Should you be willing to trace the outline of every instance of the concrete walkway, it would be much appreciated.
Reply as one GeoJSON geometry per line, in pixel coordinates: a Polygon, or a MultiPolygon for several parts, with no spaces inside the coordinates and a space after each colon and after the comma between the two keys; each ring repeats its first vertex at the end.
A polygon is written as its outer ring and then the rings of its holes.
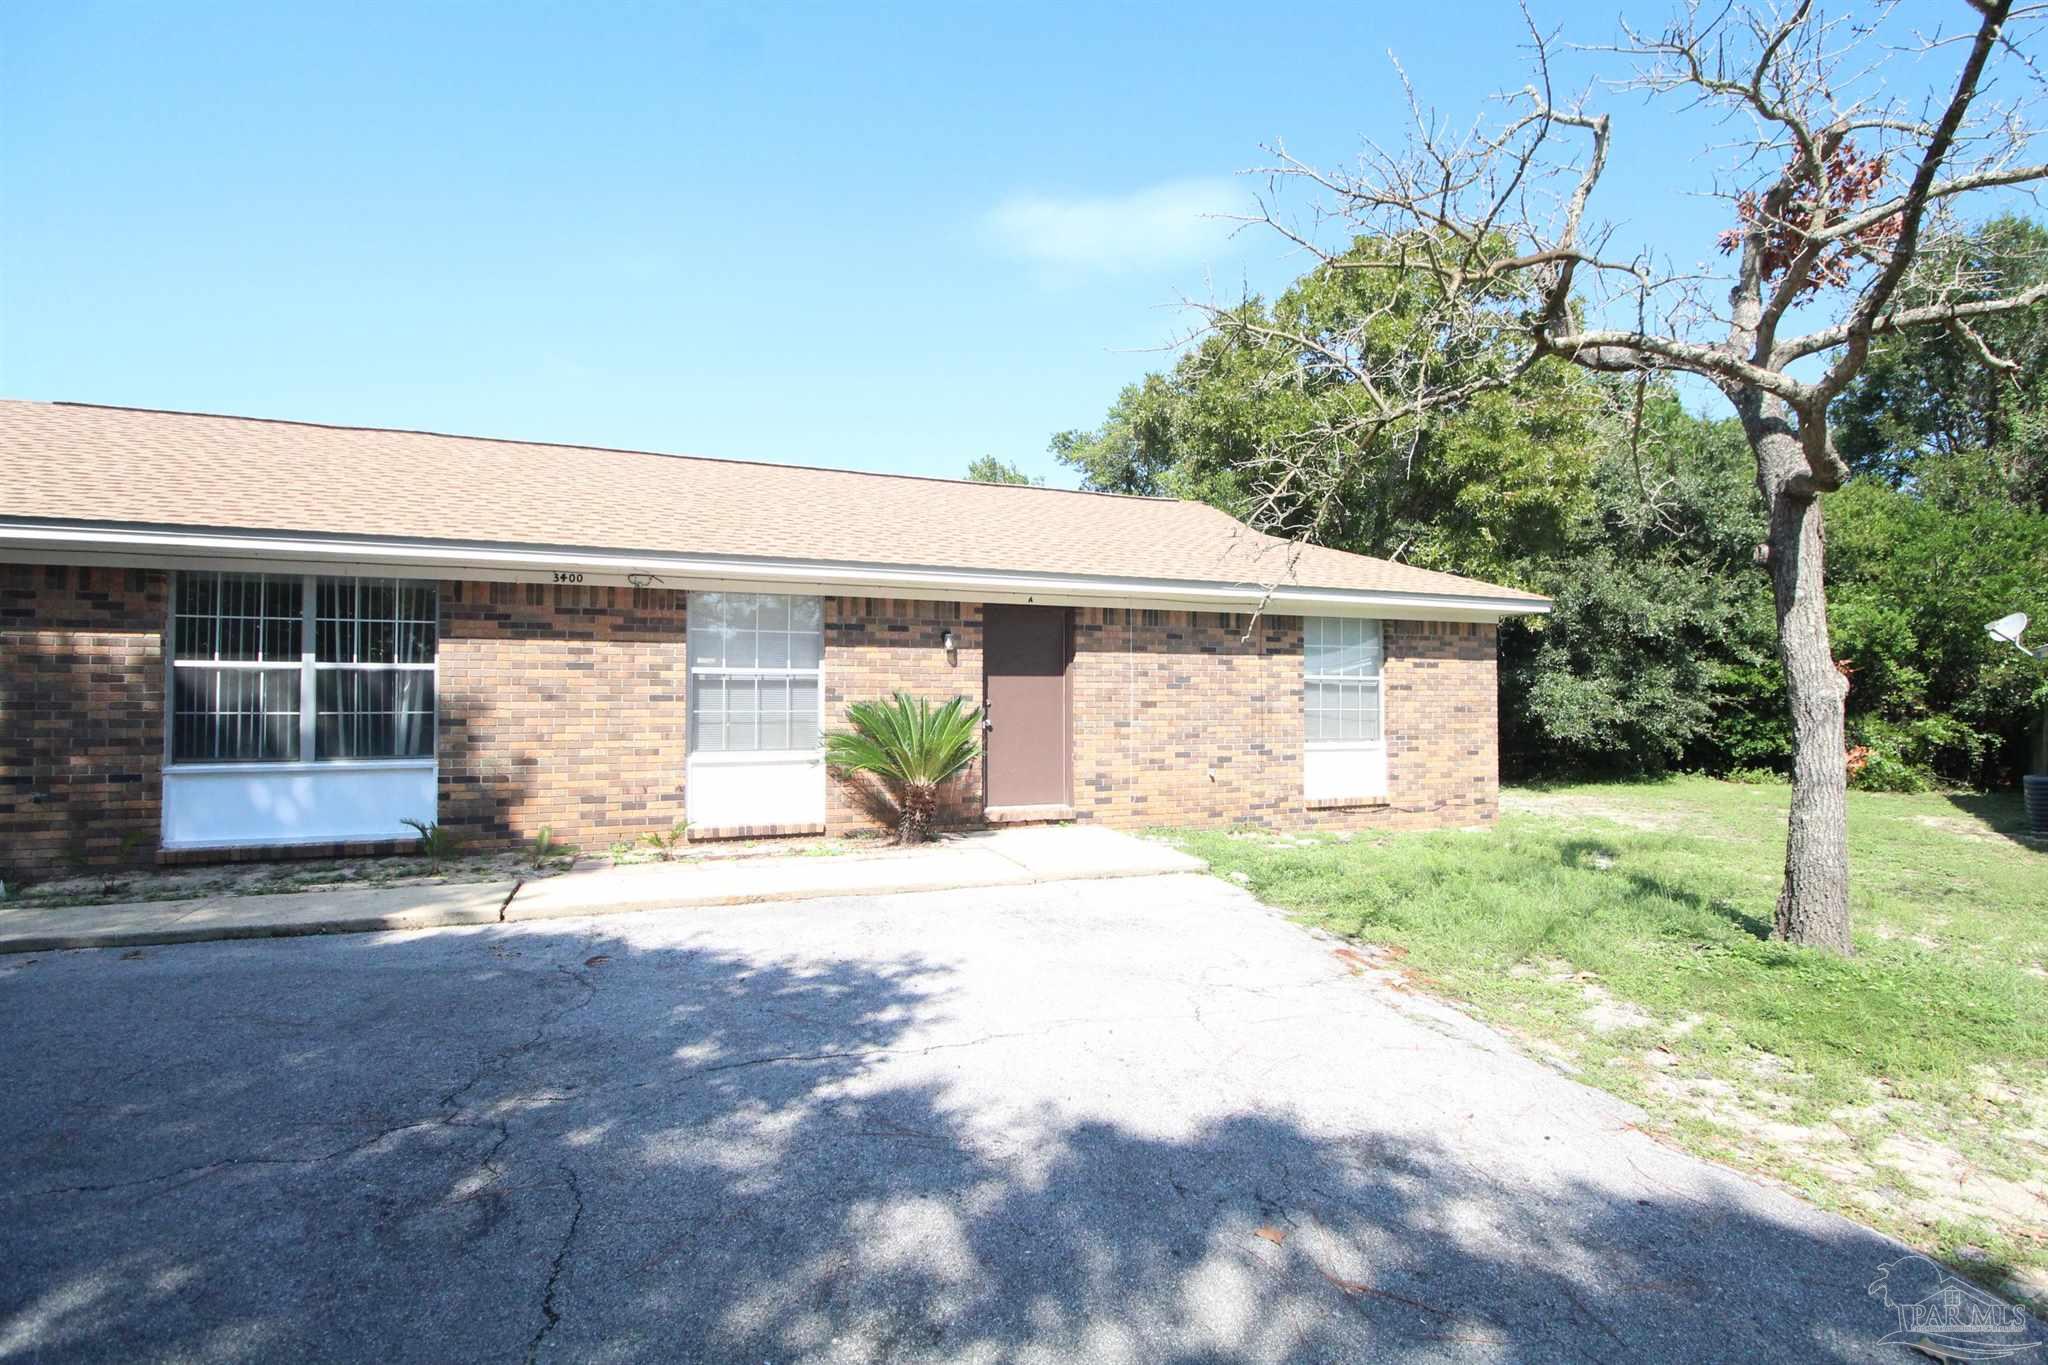
{"type": "Polygon", "coordinates": [[[1037,826],[950,836],[933,846],[846,854],[784,855],[595,868],[537,880],[412,886],[64,907],[0,904],[0,954],[320,934],[389,931],[821,898],[1012,886],[1201,871],[1202,861],[1156,843],[1092,826],[1037,826]]]}

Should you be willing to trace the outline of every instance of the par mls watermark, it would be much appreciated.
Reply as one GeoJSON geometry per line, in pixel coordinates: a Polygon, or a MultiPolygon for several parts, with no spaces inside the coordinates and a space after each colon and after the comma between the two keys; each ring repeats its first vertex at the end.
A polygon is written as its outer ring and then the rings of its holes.
{"type": "Polygon", "coordinates": [[[1897,1315],[1897,1327],[1882,1338],[1882,1342],[1911,1346],[1937,1358],[1964,1361],[1994,1360],[2031,1352],[2042,1345],[2027,1312],[1959,1278],[1923,1255],[1905,1255],[1880,1266],[1867,1291],[1897,1315]]]}

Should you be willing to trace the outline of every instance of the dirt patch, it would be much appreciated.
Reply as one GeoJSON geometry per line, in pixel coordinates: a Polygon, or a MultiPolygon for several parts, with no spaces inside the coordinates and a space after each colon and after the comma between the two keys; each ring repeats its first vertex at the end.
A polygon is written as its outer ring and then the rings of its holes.
{"type": "Polygon", "coordinates": [[[2018,1182],[1986,1171],[1949,1146],[1924,1136],[1893,1136],[1878,1143],[1873,1161],[1903,1177],[1915,1189],[1914,1205],[1928,1220],[1986,1218],[1994,1224],[2032,1229],[2048,1228],[2048,1186],[2038,1177],[2018,1182]]]}
{"type": "Polygon", "coordinates": [[[348,889],[458,884],[552,877],[566,871],[578,861],[572,852],[537,860],[527,851],[510,850],[496,853],[448,857],[438,862],[423,857],[405,856],[254,863],[84,875],[42,881],[10,893],[7,904],[28,907],[84,906],[181,900],[208,897],[304,893],[348,889]]]}
{"type": "MultiPolygon", "coordinates": [[[[1928,1130],[1929,1111],[1920,1105],[1875,1093],[1870,1104],[1837,1108],[1821,1121],[1801,1121],[1794,1116],[1799,1075],[1769,1053],[1759,1053],[1739,1065],[1751,1080],[1682,1073],[1673,1054],[1653,1048],[1632,1059],[1648,1071],[1641,1083],[1670,1112],[1705,1125],[1757,1175],[1798,1188],[1802,1182],[1821,1184],[1846,1211],[1928,1227],[1963,1226],[2024,1246],[2048,1240],[2048,1171],[2036,1160],[1996,1170],[1973,1158],[1954,1134],[1928,1130]]],[[[1978,1086],[1977,1097],[2011,1119],[2048,1121],[2048,1087],[2031,1091],[1988,1073],[1978,1086]]],[[[2006,1290],[2038,1301],[2048,1278],[2039,1268],[2022,1268],[2006,1290]]],[[[2045,1137],[2037,1125],[2002,1130],[2002,1144],[2034,1146],[2045,1137]]]]}
{"type": "Polygon", "coordinates": [[[1687,823],[1682,812],[1613,804],[1597,798],[1554,793],[1504,792],[1501,797],[1502,812],[1541,815],[1555,818],[1598,819],[1644,831],[1665,832],[1683,829],[1687,823]]]}
{"type": "Polygon", "coordinates": [[[4,904],[46,908],[170,901],[223,896],[239,896],[543,879],[569,871],[659,861],[704,862],[767,857],[817,857],[888,848],[882,839],[859,836],[724,841],[690,844],[675,835],[669,843],[618,843],[605,852],[589,854],[558,844],[543,858],[530,848],[452,855],[438,861],[413,855],[196,866],[70,876],[10,887],[4,904]]]}
{"type": "Polygon", "coordinates": [[[1609,1033],[1652,1027],[1656,1021],[1650,1013],[1632,1002],[1618,1000],[1601,985],[1588,983],[1581,988],[1581,995],[1588,1007],[1579,1016],[1588,1029],[1596,1033],[1609,1033]]]}
{"type": "Polygon", "coordinates": [[[1922,826],[1959,837],[1978,841],[2000,843],[2006,842],[2007,838],[1983,820],[1965,816],[1923,815],[1914,816],[1915,821],[1922,826]]]}

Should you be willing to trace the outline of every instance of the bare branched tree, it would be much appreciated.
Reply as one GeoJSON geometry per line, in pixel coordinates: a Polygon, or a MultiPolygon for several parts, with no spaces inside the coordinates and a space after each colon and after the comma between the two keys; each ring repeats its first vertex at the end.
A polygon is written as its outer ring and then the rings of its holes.
{"type": "Polygon", "coordinates": [[[1422,347],[1388,355],[1369,316],[1338,333],[1287,332],[1234,307],[1204,308],[1209,328],[1295,349],[1304,372],[1343,387],[1349,405],[1257,463],[1261,516],[1271,524],[1311,525],[1360,453],[1408,449],[1433,418],[1550,360],[1638,378],[1676,371],[1703,378],[1729,399],[1752,448],[1770,530],[1757,555],[1772,577],[1795,744],[1795,781],[1776,931],[1784,940],[1849,951],[1843,700],[1848,684],[1831,655],[1823,591],[1822,499],[1850,476],[1829,435],[1829,405],[1859,373],[1874,339],[1907,328],[1951,328],[1994,368],[2010,364],[1985,345],[1974,323],[2048,298],[2048,286],[2001,293],[1997,282],[1944,274],[1935,263],[1963,258],[1934,248],[1963,233],[1962,200],[2010,195],[2048,177],[2048,165],[2029,159],[2043,79],[2022,38],[2048,5],[1956,0],[1964,31],[1898,40],[1890,7],[1870,4],[1831,18],[1809,0],[1761,8],[1691,4],[1658,34],[1623,26],[1619,43],[1590,51],[1627,63],[1628,74],[1606,86],[1716,118],[1736,136],[1707,190],[1730,204],[1717,265],[1687,271],[1660,264],[1650,248],[1616,250],[1617,230],[1596,218],[1596,194],[1610,162],[1611,122],[1587,94],[1561,98],[1550,84],[1557,39],[1530,25],[1535,80],[1475,124],[1447,124],[1410,95],[1413,124],[1398,147],[1368,146],[1348,169],[1321,171],[1275,148],[1268,191],[1306,183],[1317,206],[1305,219],[1281,216],[1269,191],[1259,218],[1330,269],[1399,270],[1432,286],[1402,303],[1427,310],[1422,347]],[[1924,95],[1900,95],[1900,77],[1922,82],[1937,71],[1924,95]]]}

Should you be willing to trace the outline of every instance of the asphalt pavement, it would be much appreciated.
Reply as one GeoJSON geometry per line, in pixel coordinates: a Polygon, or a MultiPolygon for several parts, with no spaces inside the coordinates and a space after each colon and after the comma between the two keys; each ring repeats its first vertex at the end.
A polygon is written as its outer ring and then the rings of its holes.
{"type": "Polygon", "coordinates": [[[1883,1340],[1896,1318],[1868,1288],[1904,1247],[1645,1137],[1628,1106],[1524,1057],[1452,1011],[1400,992],[1224,881],[1176,874],[358,935],[13,955],[0,960],[0,1361],[510,1360],[987,1361],[1918,1359],[1883,1340]]]}

